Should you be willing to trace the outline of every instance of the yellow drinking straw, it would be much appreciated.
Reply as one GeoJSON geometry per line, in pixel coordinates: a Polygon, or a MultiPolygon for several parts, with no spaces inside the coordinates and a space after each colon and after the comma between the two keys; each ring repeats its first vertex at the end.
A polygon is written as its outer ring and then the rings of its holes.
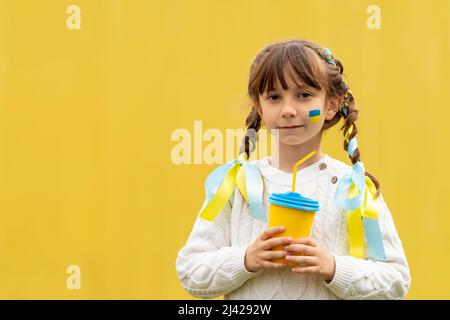
{"type": "Polygon", "coordinates": [[[295,192],[296,180],[297,167],[311,157],[315,154],[316,154],[316,151],[315,151],[310,152],[310,153],[300,160],[294,165],[293,174],[292,192],[295,192]]]}

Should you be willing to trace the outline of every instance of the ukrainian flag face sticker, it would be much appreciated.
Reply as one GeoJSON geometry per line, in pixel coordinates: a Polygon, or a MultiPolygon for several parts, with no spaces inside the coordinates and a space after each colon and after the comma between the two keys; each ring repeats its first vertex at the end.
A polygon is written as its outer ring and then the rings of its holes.
{"type": "Polygon", "coordinates": [[[313,109],[315,110],[311,110],[309,111],[309,115],[311,122],[313,122],[314,123],[319,121],[320,120],[320,116],[321,112],[319,109],[313,109]]]}

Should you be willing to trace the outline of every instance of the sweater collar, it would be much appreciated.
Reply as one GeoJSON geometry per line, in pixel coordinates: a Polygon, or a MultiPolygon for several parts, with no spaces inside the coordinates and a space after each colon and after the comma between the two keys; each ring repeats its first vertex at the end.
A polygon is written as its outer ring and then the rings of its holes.
{"type": "MultiPolygon", "coordinates": [[[[270,157],[266,157],[259,160],[260,171],[264,178],[270,182],[276,184],[285,186],[292,185],[293,173],[288,173],[277,168],[271,165],[269,161],[270,157]]],[[[326,154],[324,154],[321,159],[320,159],[306,167],[303,168],[297,171],[296,180],[296,184],[303,183],[313,179],[315,179],[325,173],[326,169],[330,166],[330,157],[326,154]]]]}

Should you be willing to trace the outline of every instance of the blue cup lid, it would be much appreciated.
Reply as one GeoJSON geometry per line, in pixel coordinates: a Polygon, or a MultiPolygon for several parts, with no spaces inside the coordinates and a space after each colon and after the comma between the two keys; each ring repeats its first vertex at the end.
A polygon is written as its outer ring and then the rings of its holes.
{"type": "Polygon", "coordinates": [[[275,204],[277,205],[295,209],[308,211],[319,212],[319,202],[315,200],[307,198],[295,192],[287,192],[285,193],[272,193],[268,199],[269,203],[275,204]]]}

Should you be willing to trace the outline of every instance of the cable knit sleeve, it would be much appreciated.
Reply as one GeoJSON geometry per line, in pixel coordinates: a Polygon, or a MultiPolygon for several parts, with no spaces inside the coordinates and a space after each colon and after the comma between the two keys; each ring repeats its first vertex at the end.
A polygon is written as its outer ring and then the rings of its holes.
{"type": "MultiPolygon", "coordinates": [[[[227,204],[212,222],[207,221],[197,217],[190,235],[184,247],[179,251],[176,262],[176,270],[179,278],[185,290],[193,296],[203,298],[212,298],[227,294],[238,288],[249,279],[260,272],[250,272],[246,270],[244,262],[247,246],[238,247],[231,246],[230,235],[230,226],[231,204],[229,200],[227,204]]],[[[208,201],[204,201],[201,211],[208,201]]]]}
{"type": "Polygon", "coordinates": [[[334,254],[336,265],[335,275],[332,281],[324,284],[335,294],[339,297],[345,299],[402,299],[409,290],[411,281],[409,268],[403,248],[402,243],[397,233],[392,216],[382,196],[380,194],[380,204],[379,221],[386,257],[386,262],[375,261],[371,259],[364,260],[349,256],[341,256],[334,254]]]}

